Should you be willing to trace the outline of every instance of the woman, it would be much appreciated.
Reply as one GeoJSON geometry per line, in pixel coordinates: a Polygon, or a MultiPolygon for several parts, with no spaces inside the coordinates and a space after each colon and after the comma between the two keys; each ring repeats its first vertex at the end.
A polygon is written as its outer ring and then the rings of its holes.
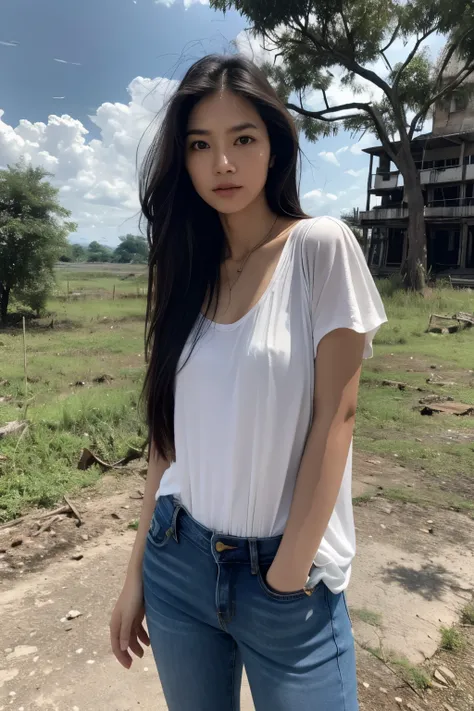
{"type": "Polygon", "coordinates": [[[382,303],[355,238],[344,224],[332,218],[307,218],[299,204],[297,189],[298,141],[292,119],[261,72],[243,57],[209,56],[192,65],[171,100],[159,132],[145,160],[141,183],[141,200],[151,248],[147,320],[150,357],[145,386],[151,447],[142,513],[125,583],[111,618],[111,648],[126,669],[150,642],[170,711],[234,711],[239,708],[241,673],[244,664],[257,711],[354,711],[357,707],[354,643],[343,591],[349,581],[355,542],[351,497],[351,446],[361,362],[370,355],[372,338],[385,318],[382,303]],[[149,637],[141,624],[145,614],[149,637]]]}

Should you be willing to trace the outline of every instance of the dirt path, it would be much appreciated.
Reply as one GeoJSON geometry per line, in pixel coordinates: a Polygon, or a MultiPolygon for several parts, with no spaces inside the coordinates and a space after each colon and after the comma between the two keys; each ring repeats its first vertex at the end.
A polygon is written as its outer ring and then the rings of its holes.
{"type": "MultiPolygon", "coordinates": [[[[85,522],[79,529],[69,517],[55,524],[54,535],[46,531],[35,537],[29,536],[36,528],[30,520],[12,530],[0,531],[0,574],[0,710],[50,709],[60,711],[126,711],[140,707],[146,711],[166,709],[150,652],[134,663],[132,670],[126,673],[110,655],[107,629],[110,610],[120,589],[134,534],[127,526],[138,514],[140,501],[133,497],[144,482],[137,474],[121,478],[105,477],[98,493],[78,501],[85,522]],[[72,609],[82,613],[74,619],[65,619],[72,609]],[[12,549],[14,538],[23,542],[12,549]]],[[[427,666],[428,675],[442,664],[455,674],[445,687],[422,692],[413,690],[402,680],[398,667],[388,667],[361,646],[389,650],[416,663],[434,655],[440,642],[440,627],[457,623],[462,607],[471,599],[474,586],[474,521],[456,512],[424,509],[412,504],[390,503],[379,496],[355,508],[359,551],[349,595],[357,644],[361,708],[368,711],[427,708],[434,711],[466,711],[474,709],[474,636],[470,628],[465,630],[467,645],[463,653],[437,655],[427,666]]],[[[402,481],[410,473],[376,466],[360,457],[356,460],[355,496],[378,490],[382,468],[385,476],[402,481]]],[[[243,687],[243,711],[252,711],[249,690],[243,687]]]]}

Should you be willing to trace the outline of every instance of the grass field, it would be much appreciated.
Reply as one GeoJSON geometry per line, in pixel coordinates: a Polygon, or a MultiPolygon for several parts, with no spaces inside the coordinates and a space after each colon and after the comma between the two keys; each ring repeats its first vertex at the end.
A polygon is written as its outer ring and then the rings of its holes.
{"type": "MultiPolygon", "coordinates": [[[[27,322],[27,369],[29,382],[25,393],[22,328],[17,326],[0,333],[0,425],[12,420],[27,419],[28,427],[21,436],[10,436],[0,440],[0,520],[7,520],[24,512],[29,506],[52,506],[63,494],[94,483],[102,475],[96,466],[83,472],[76,468],[83,447],[88,447],[106,460],[118,460],[130,446],[141,445],[146,435],[138,400],[144,371],[143,334],[146,286],[146,273],[142,265],[66,265],[57,268],[58,289],[48,305],[48,316],[27,322]],[[106,374],[114,379],[96,384],[93,379],[106,374]]],[[[430,312],[450,314],[460,310],[474,312],[474,292],[448,289],[431,291],[424,297],[394,290],[389,281],[379,283],[390,321],[376,337],[376,356],[364,366],[354,447],[411,469],[423,484],[414,490],[391,491],[393,498],[414,499],[474,512],[474,418],[449,416],[422,417],[417,406],[421,394],[415,390],[402,391],[381,386],[384,377],[447,394],[462,402],[474,405],[474,329],[451,335],[426,334],[430,312]],[[443,388],[425,384],[433,372],[456,385],[443,388]]]]}

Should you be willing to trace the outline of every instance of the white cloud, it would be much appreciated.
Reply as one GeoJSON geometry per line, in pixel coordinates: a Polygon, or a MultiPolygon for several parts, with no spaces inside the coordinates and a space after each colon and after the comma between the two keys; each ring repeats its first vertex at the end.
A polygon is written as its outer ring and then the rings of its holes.
{"type": "Polygon", "coordinates": [[[338,215],[340,211],[339,207],[335,207],[339,197],[332,193],[328,193],[320,189],[313,189],[303,195],[302,200],[303,208],[310,214],[316,215],[329,214],[338,215]]]}
{"type": "Polygon", "coordinates": [[[365,169],[356,170],[352,169],[350,169],[345,171],[345,174],[347,174],[353,177],[358,177],[365,173],[365,169]]]}
{"type": "Polygon", "coordinates": [[[363,155],[363,149],[380,144],[378,140],[373,134],[367,132],[361,136],[361,137],[357,142],[350,146],[349,151],[354,155],[363,155]]]}
{"type": "Polygon", "coordinates": [[[338,155],[344,153],[349,150],[349,146],[343,146],[340,148],[335,152],[337,156],[338,155]]]}
{"type": "Polygon", "coordinates": [[[79,239],[90,241],[99,237],[105,241],[116,242],[119,234],[136,229],[135,215],[139,209],[136,179],[137,150],[141,139],[139,159],[143,154],[154,131],[156,115],[177,83],[163,78],[153,79],[137,77],[128,86],[129,104],[104,102],[90,118],[100,131],[100,137],[88,140],[88,131],[82,122],[66,114],[49,116],[47,122],[31,122],[23,118],[15,128],[2,120],[4,111],[0,110],[0,167],[15,163],[22,158],[28,163],[43,167],[54,175],[53,184],[61,189],[61,202],[72,211],[72,217],[79,225],[79,239]],[[124,222],[134,219],[133,226],[129,224],[124,229],[124,222]],[[93,224],[98,236],[91,234],[93,224]]]}
{"type": "MultiPolygon", "coordinates": [[[[184,6],[187,10],[191,5],[196,4],[209,5],[209,0],[184,0],[184,6]]],[[[169,7],[175,3],[175,0],[154,0],[155,4],[162,4],[168,7],[169,7]]]]}
{"type": "Polygon", "coordinates": [[[318,155],[325,161],[329,163],[339,167],[341,165],[340,164],[336,156],[333,152],[321,151],[318,155]]]}

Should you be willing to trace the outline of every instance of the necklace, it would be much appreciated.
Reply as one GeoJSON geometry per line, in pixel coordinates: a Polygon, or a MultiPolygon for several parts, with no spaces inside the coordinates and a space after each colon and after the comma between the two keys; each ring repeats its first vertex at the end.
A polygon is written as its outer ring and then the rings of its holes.
{"type": "Polygon", "coordinates": [[[237,260],[241,262],[237,269],[237,276],[232,284],[231,283],[229,277],[227,265],[225,264],[230,293],[237,283],[248,260],[251,255],[268,241],[269,241],[271,234],[279,216],[277,215],[270,228],[261,241],[258,242],[246,255],[242,260],[237,260]]]}

